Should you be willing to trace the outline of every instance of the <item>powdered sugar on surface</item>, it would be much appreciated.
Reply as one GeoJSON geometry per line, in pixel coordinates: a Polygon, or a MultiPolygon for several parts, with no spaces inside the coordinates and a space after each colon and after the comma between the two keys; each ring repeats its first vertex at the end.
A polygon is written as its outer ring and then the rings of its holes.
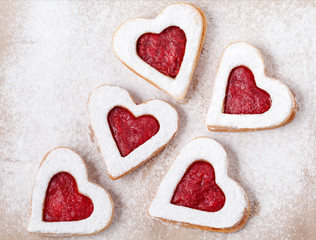
{"type": "Polygon", "coordinates": [[[1,125],[0,172],[0,239],[45,239],[26,232],[31,194],[39,164],[46,152],[55,147],[63,145],[72,148],[86,160],[90,180],[103,186],[112,195],[115,207],[113,223],[103,233],[79,239],[173,239],[315,239],[316,205],[315,129],[316,61],[316,25],[316,9],[313,3],[265,2],[196,2],[206,15],[208,26],[201,56],[186,98],[181,102],[177,102],[127,69],[115,56],[111,46],[113,32],[125,20],[140,16],[152,18],[173,1],[118,1],[112,2],[45,1],[39,2],[0,3],[9,6],[1,8],[1,18],[0,87],[1,125]],[[165,225],[148,217],[146,212],[160,182],[176,155],[188,141],[197,136],[207,136],[218,140],[225,148],[230,159],[229,174],[235,180],[241,183],[249,198],[252,210],[249,220],[239,232],[228,234],[214,233],[165,225]],[[256,46],[264,56],[268,76],[278,79],[288,85],[295,95],[299,110],[293,122],[281,128],[259,132],[237,133],[213,133],[208,131],[204,122],[211,97],[211,91],[221,53],[228,44],[236,41],[246,41],[256,46]],[[169,102],[179,111],[180,122],[178,135],[150,161],[126,176],[114,182],[107,177],[105,166],[96,144],[91,138],[86,103],[89,93],[96,87],[104,83],[115,84],[128,90],[137,103],[158,97],[169,102]]]}

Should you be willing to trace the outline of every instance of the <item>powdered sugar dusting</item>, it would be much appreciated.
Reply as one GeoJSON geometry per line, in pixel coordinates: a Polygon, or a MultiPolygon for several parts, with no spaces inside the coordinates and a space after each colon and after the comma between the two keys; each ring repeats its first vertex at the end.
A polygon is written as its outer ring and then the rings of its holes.
{"type": "MultiPolygon", "coordinates": [[[[234,181],[227,176],[227,169],[228,165],[226,152],[219,143],[212,139],[208,138],[196,138],[185,145],[169,169],[161,183],[157,192],[156,196],[150,206],[148,213],[155,218],[192,224],[207,227],[227,229],[237,225],[243,218],[246,219],[245,212],[248,212],[248,203],[246,194],[242,188],[234,181]],[[216,183],[220,189],[225,193],[225,204],[219,211],[201,211],[196,208],[183,207],[186,205],[172,204],[170,201],[174,196],[176,189],[180,187],[179,183],[188,170],[189,166],[193,166],[194,162],[201,159],[211,164],[214,169],[216,177],[216,183]]],[[[185,187],[191,182],[187,182],[185,187]]],[[[199,173],[200,177],[204,174],[199,173]]],[[[195,188],[190,191],[196,191],[195,188]]]]}
{"type": "Polygon", "coordinates": [[[189,86],[203,38],[204,24],[203,17],[197,9],[191,5],[178,3],[179,4],[173,4],[167,7],[158,15],[153,19],[146,20],[142,18],[136,18],[130,19],[124,23],[121,23],[120,27],[116,30],[113,39],[113,49],[120,60],[147,80],[167,93],[176,99],[180,100],[184,99],[189,86]],[[152,67],[140,58],[135,50],[139,37],[148,32],[159,33],[171,26],[177,26],[186,34],[186,40],[185,53],[180,67],[179,72],[175,78],[171,78],[163,74],[152,67]]]}
{"type": "Polygon", "coordinates": [[[148,101],[142,104],[135,105],[129,93],[125,90],[116,86],[110,85],[103,85],[91,91],[93,92],[89,95],[88,108],[89,116],[92,128],[105,162],[109,176],[113,179],[119,178],[146,161],[160,149],[164,147],[174,136],[178,129],[178,115],[175,109],[169,104],[164,101],[158,100],[157,99],[148,101]],[[123,157],[119,151],[116,143],[109,127],[110,122],[107,117],[116,106],[120,106],[128,110],[138,118],[142,116],[149,115],[155,117],[159,123],[159,131],[150,138],[127,155],[123,157]]]}
{"type": "Polygon", "coordinates": [[[272,128],[283,124],[288,121],[295,109],[295,101],[293,95],[286,85],[275,79],[267,78],[264,74],[264,63],[259,51],[255,47],[248,43],[244,42],[235,42],[237,43],[232,43],[226,47],[222,55],[214,83],[211,102],[206,119],[206,123],[210,129],[226,129],[229,131],[244,129],[257,129],[272,128]],[[226,114],[222,112],[223,107],[226,94],[226,90],[228,87],[228,80],[231,70],[239,66],[247,66],[253,73],[255,77],[256,85],[260,88],[268,92],[272,103],[270,108],[265,112],[261,114],[226,114]]]}
{"type": "MultiPolygon", "coordinates": [[[[81,157],[71,150],[66,148],[61,147],[53,150],[48,153],[42,163],[37,174],[36,180],[33,191],[32,198],[30,220],[28,226],[28,231],[52,235],[57,235],[65,236],[73,234],[85,235],[97,232],[105,228],[110,225],[113,213],[113,205],[110,195],[100,187],[87,181],[86,169],[81,157]],[[79,221],[60,222],[56,221],[49,221],[43,220],[43,202],[45,202],[44,210],[47,205],[47,193],[52,192],[56,196],[56,190],[46,192],[48,185],[52,186],[50,182],[53,176],[61,172],[68,172],[75,180],[79,191],[90,199],[93,207],[92,213],[79,221]]],[[[54,203],[50,203],[51,207],[58,207],[58,200],[54,203]]]]}
{"type": "Polygon", "coordinates": [[[112,195],[115,207],[113,223],[106,231],[83,239],[202,239],[315,239],[314,224],[316,219],[315,192],[315,135],[315,116],[311,112],[316,106],[315,98],[316,92],[316,70],[313,66],[316,62],[315,28],[316,10],[312,3],[253,2],[196,2],[197,6],[203,10],[207,18],[208,28],[202,52],[186,99],[179,103],[131,72],[115,57],[111,45],[113,33],[120,23],[137,16],[154,17],[171,2],[166,1],[64,2],[45,1],[11,4],[8,15],[1,15],[5,36],[10,38],[5,41],[4,50],[0,52],[1,83],[0,88],[1,119],[0,178],[0,239],[44,239],[36,235],[31,235],[26,232],[31,194],[39,163],[47,151],[57,146],[63,145],[71,148],[83,156],[87,163],[89,179],[103,186],[112,195]],[[214,138],[223,144],[229,156],[229,174],[244,187],[251,203],[252,213],[246,225],[238,233],[226,234],[214,233],[165,225],[148,217],[146,212],[160,182],[176,155],[189,140],[200,135],[214,138]],[[299,111],[294,121],[284,127],[267,131],[248,133],[213,133],[208,131],[204,122],[211,97],[211,91],[221,53],[229,43],[240,40],[250,42],[258,48],[264,57],[268,76],[276,78],[288,85],[295,95],[299,111]],[[107,177],[104,163],[95,143],[91,141],[86,104],[89,93],[96,87],[105,83],[118,85],[128,90],[137,103],[154,98],[166,100],[176,107],[180,117],[179,134],[149,162],[122,178],[114,182],[107,177]]]}

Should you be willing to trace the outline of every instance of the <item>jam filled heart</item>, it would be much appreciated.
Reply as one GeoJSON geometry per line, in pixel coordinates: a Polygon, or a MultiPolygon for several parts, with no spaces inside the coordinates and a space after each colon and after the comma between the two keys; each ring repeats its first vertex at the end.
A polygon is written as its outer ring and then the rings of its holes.
{"type": "Polygon", "coordinates": [[[90,198],[79,193],[76,181],[72,175],[66,172],[59,172],[53,176],[49,183],[46,193],[43,212],[43,221],[48,222],[72,221],[76,221],[88,218],[92,214],[94,207],[92,202],[90,198]]]}
{"type": "Polygon", "coordinates": [[[257,87],[255,81],[254,76],[251,70],[244,66],[240,66],[233,69],[230,73],[227,86],[226,93],[224,108],[224,113],[231,114],[261,114],[269,110],[271,106],[271,99],[269,94],[265,91],[257,87]]]}
{"type": "Polygon", "coordinates": [[[149,115],[144,115],[136,118],[131,112],[126,109],[122,107],[115,107],[108,113],[108,121],[111,132],[114,139],[116,143],[120,153],[122,157],[125,157],[135,149],[144,143],[148,140],[158,132],[160,127],[159,122],[153,116],[149,115]]]}
{"type": "Polygon", "coordinates": [[[137,41],[137,53],[141,59],[160,72],[170,77],[175,78],[178,73],[184,56],[186,44],[186,37],[184,31],[178,27],[174,26],[170,26],[161,32],[160,34],[148,33],[143,34],[137,41]]]}
{"type": "Polygon", "coordinates": [[[223,192],[220,188],[215,181],[215,173],[213,167],[210,163],[200,160],[196,161],[189,167],[179,183],[175,191],[171,201],[172,204],[178,205],[191,208],[209,212],[215,212],[220,210],[224,206],[225,202],[225,196],[223,192]]]}

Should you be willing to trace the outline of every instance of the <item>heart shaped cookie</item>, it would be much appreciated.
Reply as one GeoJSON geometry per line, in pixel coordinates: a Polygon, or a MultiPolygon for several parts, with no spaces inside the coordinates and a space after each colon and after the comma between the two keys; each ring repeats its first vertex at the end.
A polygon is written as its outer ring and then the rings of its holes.
{"type": "Polygon", "coordinates": [[[227,232],[231,232],[239,230],[246,222],[248,218],[250,209],[247,196],[242,187],[227,175],[228,160],[227,155],[223,147],[218,142],[209,138],[201,137],[192,140],[183,148],[175,160],[162,181],[155,197],[148,211],[149,215],[156,219],[177,224],[188,227],[194,227],[210,231],[227,232]]]}
{"type": "Polygon", "coordinates": [[[253,131],[273,128],[284,125],[289,122],[294,118],[296,111],[296,106],[295,99],[288,87],[278,80],[266,77],[264,71],[264,64],[263,59],[259,51],[253,46],[245,42],[237,42],[229,45],[224,51],[221,58],[213,88],[211,102],[206,119],[206,123],[209,130],[216,131],[253,131]]]}
{"type": "Polygon", "coordinates": [[[161,100],[152,100],[136,105],[127,91],[117,86],[104,85],[95,89],[90,95],[88,102],[88,109],[91,125],[107,167],[110,178],[114,180],[119,178],[131,171],[149,159],[161,149],[174,137],[177,132],[178,126],[178,115],[176,110],[169,104],[161,100]]]}
{"type": "Polygon", "coordinates": [[[202,46],[206,29],[206,21],[204,15],[201,10],[191,4],[181,3],[177,3],[169,6],[165,9],[154,19],[146,19],[140,18],[132,19],[126,22],[119,27],[114,34],[113,39],[113,49],[118,58],[129,68],[146,80],[178,100],[182,100],[185,96],[189,86],[202,46]]]}
{"type": "Polygon", "coordinates": [[[110,195],[101,187],[88,181],[86,167],[81,157],[76,153],[69,149],[64,147],[60,147],[49,152],[44,158],[40,166],[36,179],[31,202],[31,211],[28,229],[29,232],[51,235],[63,236],[74,235],[87,235],[96,233],[102,231],[110,225],[113,215],[113,203],[110,195]]]}

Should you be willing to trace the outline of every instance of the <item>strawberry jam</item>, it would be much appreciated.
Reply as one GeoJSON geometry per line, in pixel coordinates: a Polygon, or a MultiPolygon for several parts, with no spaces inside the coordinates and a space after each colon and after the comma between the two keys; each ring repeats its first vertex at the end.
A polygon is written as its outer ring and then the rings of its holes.
{"type": "Polygon", "coordinates": [[[135,149],[144,143],[148,140],[158,132],[160,127],[159,122],[153,116],[149,115],[144,115],[136,118],[131,112],[126,109],[122,107],[115,107],[108,113],[108,121],[111,132],[114,139],[116,143],[120,153],[122,157],[125,157],[135,149]]]}
{"type": "Polygon", "coordinates": [[[145,33],[138,39],[137,44],[137,52],[140,58],[157,70],[162,73],[172,78],[176,77],[178,73],[184,56],[186,44],[186,37],[184,31],[178,27],[174,26],[170,26],[164,30],[160,34],[150,33],[145,33]]]}
{"type": "Polygon", "coordinates": [[[251,70],[243,66],[239,66],[232,70],[229,76],[226,92],[225,102],[224,107],[224,113],[231,114],[260,114],[265,112],[269,110],[271,106],[271,99],[269,94],[265,91],[257,87],[255,81],[254,76],[251,70]]]}
{"type": "Polygon", "coordinates": [[[173,204],[200,210],[210,212],[215,212],[221,210],[225,203],[225,196],[223,192],[220,188],[215,181],[215,173],[213,167],[210,163],[200,160],[191,164],[182,178],[177,187],[172,198],[171,203],[173,204]]]}
{"type": "Polygon", "coordinates": [[[76,181],[72,175],[66,172],[59,172],[52,177],[50,181],[47,189],[46,194],[43,211],[43,221],[48,222],[72,221],[76,221],[88,218],[92,214],[94,207],[91,199],[79,193],[76,181]]]}

